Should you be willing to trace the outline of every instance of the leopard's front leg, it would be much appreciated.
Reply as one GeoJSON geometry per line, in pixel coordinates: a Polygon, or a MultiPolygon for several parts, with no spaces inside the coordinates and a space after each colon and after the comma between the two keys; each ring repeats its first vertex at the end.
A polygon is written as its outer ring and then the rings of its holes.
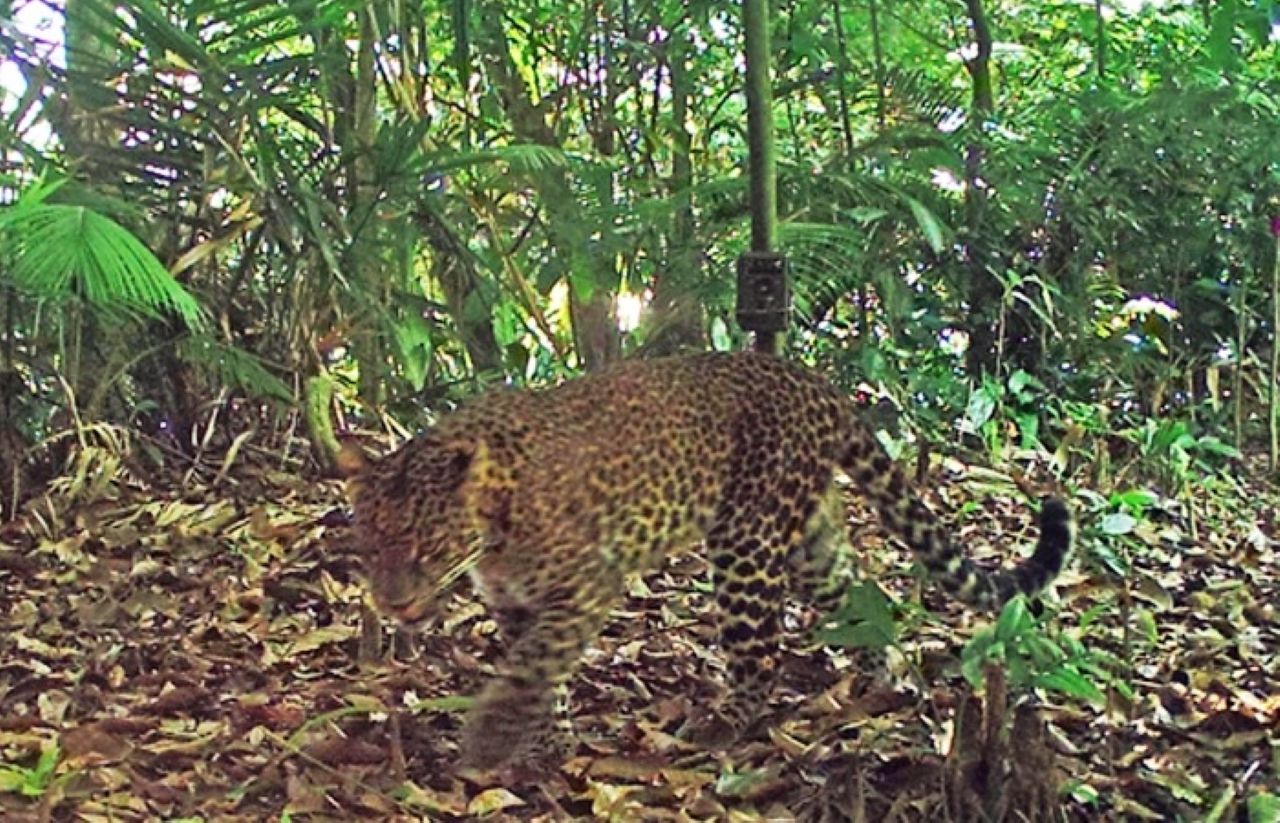
{"type": "Polygon", "coordinates": [[[493,769],[516,757],[546,749],[556,736],[556,725],[553,721],[557,690],[562,689],[577,668],[585,647],[597,637],[621,589],[610,570],[578,567],[574,572],[572,584],[566,583],[528,606],[530,619],[510,647],[497,679],[486,687],[473,708],[465,728],[461,762],[465,768],[493,769]]]}

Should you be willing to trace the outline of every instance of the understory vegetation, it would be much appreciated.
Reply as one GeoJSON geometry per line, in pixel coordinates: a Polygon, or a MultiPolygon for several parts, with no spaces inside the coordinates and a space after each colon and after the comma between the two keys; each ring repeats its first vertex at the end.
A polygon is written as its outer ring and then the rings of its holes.
{"type": "Polygon", "coordinates": [[[794,301],[784,352],[844,388],[981,562],[1007,561],[1030,542],[1035,500],[1052,493],[1072,501],[1080,536],[1068,569],[1042,604],[1016,600],[988,621],[934,595],[852,492],[849,516],[862,574],[825,637],[797,637],[774,700],[773,726],[721,753],[689,748],[673,731],[712,701],[719,677],[705,565],[693,551],[636,583],[570,689],[580,746],[559,771],[489,783],[451,771],[461,717],[501,646],[494,623],[468,591],[454,597],[443,623],[421,637],[393,629],[370,609],[333,464],[339,436],[392,448],[482,390],[549,384],[624,359],[750,345],[735,321],[735,262],[752,237],[741,9],[707,0],[458,0],[440,2],[10,0],[0,5],[0,818],[45,820],[560,819],[667,820],[1280,820],[1280,126],[1280,6],[1272,0],[837,0],[770,3],[779,229],[794,301]],[[887,681],[863,665],[868,649],[888,656],[887,681]]]}

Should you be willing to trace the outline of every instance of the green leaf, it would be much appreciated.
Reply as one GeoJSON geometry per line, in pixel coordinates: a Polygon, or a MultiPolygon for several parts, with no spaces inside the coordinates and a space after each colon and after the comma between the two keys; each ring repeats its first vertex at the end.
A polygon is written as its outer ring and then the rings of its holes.
{"type": "Polygon", "coordinates": [[[1105,534],[1113,536],[1119,536],[1131,533],[1137,524],[1136,518],[1126,513],[1112,513],[1103,518],[1099,524],[1100,530],[1105,534]]]}
{"type": "Polygon", "coordinates": [[[1033,627],[1032,619],[1026,605],[1026,598],[1020,595],[1008,601],[1003,608],[997,623],[995,633],[996,638],[1007,643],[1019,637],[1033,627]]]}
{"type": "Polygon", "coordinates": [[[961,654],[961,670],[966,679],[975,686],[981,683],[983,678],[983,668],[988,660],[1004,661],[1005,657],[1005,644],[997,640],[994,628],[988,627],[978,632],[964,647],[961,654]]]}
{"type": "Polygon", "coordinates": [[[1059,664],[1067,657],[1060,647],[1049,638],[1037,632],[1032,632],[1023,637],[1023,644],[1033,663],[1040,669],[1047,669],[1059,664]]]}
{"type": "Polygon", "coordinates": [[[883,628],[891,634],[896,627],[889,599],[878,585],[872,582],[863,582],[852,588],[848,594],[846,602],[850,614],[863,621],[883,628]]]}
{"type": "Polygon", "coordinates": [[[1095,706],[1101,706],[1106,704],[1105,697],[1099,688],[1091,681],[1076,672],[1066,668],[1061,668],[1054,671],[1040,675],[1034,679],[1035,685],[1039,687],[1060,692],[1069,696],[1083,700],[1095,706]]]}
{"type": "Polygon", "coordinates": [[[294,401],[293,390],[278,377],[270,372],[262,359],[252,353],[232,345],[223,343],[208,335],[198,333],[178,342],[177,352],[180,359],[196,367],[212,372],[221,384],[238,389],[253,397],[268,398],[290,403],[294,401]]]}
{"type": "Polygon", "coordinates": [[[858,206],[848,211],[849,216],[855,221],[865,225],[881,219],[887,215],[888,211],[882,208],[867,206],[858,206]]]}
{"type": "Polygon", "coordinates": [[[899,194],[907,204],[931,249],[936,253],[942,253],[945,247],[945,237],[947,229],[940,219],[920,201],[905,194],[899,194]]]}
{"type": "Polygon", "coordinates": [[[816,633],[819,640],[830,645],[860,648],[883,648],[893,645],[897,639],[897,629],[890,602],[881,589],[875,583],[861,583],[850,590],[834,618],[841,622],[834,627],[821,629],[816,633]]]}
{"type": "Polygon", "coordinates": [[[1097,805],[1101,796],[1095,788],[1086,783],[1074,781],[1070,781],[1066,790],[1066,794],[1070,796],[1075,801],[1085,805],[1097,805]]]}
{"type": "Polygon", "coordinates": [[[1159,496],[1150,491],[1141,489],[1131,489],[1124,492],[1110,495],[1109,502],[1115,506],[1121,506],[1128,509],[1136,514],[1140,514],[1144,510],[1158,502],[1159,496]]]}
{"type": "Polygon", "coordinates": [[[1135,614],[1135,619],[1139,629],[1143,634],[1148,643],[1153,646],[1157,643],[1159,638],[1158,623],[1153,613],[1148,609],[1138,609],[1135,614]]]}
{"type": "Polygon", "coordinates": [[[717,316],[711,320],[710,334],[713,350],[718,351],[728,351],[732,349],[733,343],[729,329],[723,318],[717,316]]]}
{"type": "Polygon", "coordinates": [[[35,780],[43,784],[53,775],[61,755],[60,746],[53,744],[42,750],[32,775],[35,780]]]}
{"type": "Polygon", "coordinates": [[[1240,452],[1235,447],[1215,436],[1206,436],[1200,438],[1195,444],[1195,448],[1199,451],[1208,453],[1217,456],[1229,458],[1236,458],[1240,457],[1240,452]]]}
{"type": "Polygon", "coordinates": [[[759,784],[768,777],[768,772],[763,770],[752,770],[740,772],[725,771],[717,779],[715,785],[715,792],[723,797],[732,797],[744,795],[753,787],[759,784]]]}
{"type": "Polygon", "coordinates": [[[1020,368],[1012,374],[1008,380],[1008,386],[1010,391],[1015,394],[1019,394],[1022,390],[1028,386],[1033,386],[1036,382],[1034,377],[1020,368]]]}
{"type": "Polygon", "coordinates": [[[4,766],[6,767],[0,767],[0,792],[20,792],[27,782],[27,770],[4,766]]]}
{"type": "Polygon", "coordinates": [[[1280,823],[1280,797],[1267,791],[1259,791],[1248,798],[1247,805],[1249,823],[1280,823]]]}
{"type": "Polygon", "coordinates": [[[1119,576],[1123,576],[1129,572],[1130,564],[1126,558],[1112,549],[1105,541],[1095,541],[1090,552],[1094,559],[1100,562],[1112,573],[1119,576]]]}
{"type": "Polygon", "coordinates": [[[472,708],[475,702],[475,697],[467,695],[448,695],[444,696],[419,700],[409,708],[412,713],[430,712],[451,713],[462,713],[472,708]]]}
{"type": "Polygon", "coordinates": [[[1019,430],[1021,447],[1025,449],[1034,449],[1037,445],[1040,420],[1037,413],[1019,413],[1014,416],[1019,430]]]}
{"type": "Polygon", "coordinates": [[[970,396],[966,410],[965,419],[974,432],[981,430],[982,426],[991,419],[996,407],[996,396],[990,386],[984,386],[975,390],[970,396]]]}
{"type": "Polygon", "coordinates": [[[1211,65],[1221,70],[1232,70],[1238,65],[1239,57],[1233,42],[1236,28],[1237,0],[1221,0],[1216,5],[1213,13],[1210,30],[1206,43],[1206,48],[1211,65]]]}
{"type": "Polygon", "coordinates": [[[421,391],[425,384],[431,357],[434,348],[430,325],[423,317],[411,313],[390,321],[398,355],[397,360],[414,391],[421,391]]]}
{"type": "Polygon", "coordinates": [[[817,639],[824,644],[846,648],[882,649],[891,646],[895,637],[884,632],[882,628],[868,623],[857,623],[855,624],[842,624],[834,627],[820,629],[816,634],[817,639]]]}
{"type": "Polygon", "coordinates": [[[1012,654],[1005,657],[1005,665],[1009,680],[1016,688],[1026,688],[1031,682],[1031,669],[1027,660],[1019,655],[1012,654]]]}

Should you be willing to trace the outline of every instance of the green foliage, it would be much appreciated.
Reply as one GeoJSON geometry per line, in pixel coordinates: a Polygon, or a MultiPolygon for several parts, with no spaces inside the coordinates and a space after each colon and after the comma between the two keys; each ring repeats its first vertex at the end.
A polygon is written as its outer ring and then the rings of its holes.
{"type": "Polygon", "coordinates": [[[53,785],[57,779],[56,772],[61,755],[61,751],[57,745],[50,745],[42,750],[35,764],[29,767],[15,764],[0,764],[0,793],[14,793],[30,798],[41,798],[53,785]]]}
{"type": "MultiPolygon", "coordinates": [[[[104,0],[73,3],[66,71],[46,77],[43,41],[0,30],[0,50],[29,86],[0,119],[27,190],[0,214],[5,282],[16,296],[95,310],[62,314],[60,330],[37,329],[36,311],[9,318],[14,363],[33,394],[67,376],[98,414],[126,421],[139,409],[198,408],[207,397],[167,397],[175,359],[211,378],[189,390],[199,395],[222,387],[279,400],[293,393],[277,376],[333,373],[366,403],[408,415],[451,404],[481,381],[553,380],[585,360],[583,348],[646,353],[668,328],[689,326],[680,341],[726,349],[746,342],[733,325],[734,259],[749,243],[739,18],[716,5],[601,6],[600,15],[570,15],[537,0],[504,3],[495,23],[468,5],[429,4],[413,16],[381,3],[142,4],[125,16],[104,0]],[[620,289],[641,300],[647,317],[627,334],[591,301],[607,306],[620,289]],[[76,182],[54,192],[47,169],[66,169],[76,182]],[[194,336],[174,348],[177,328],[153,318],[176,318],[194,336]]],[[[994,14],[995,109],[974,122],[971,77],[954,57],[972,34],[954,5],[926,0],[910,11],[886,7],[874,21],[866,4],[804,4],[780,10],[774,32],[781,247],[789,257],[797,312],[792,350],[839,379],[896,405],[906,435],[979,449],[992,462],[1052,458],[1067,473],[1118,431],[1165,484],[1220,461],[1221,419],[1197,416],[1196,444],[1145,445],[1143,414],[1200,415],[1204,368],[1241,365],[1242,442],[1258,431],[1256,360],[1275,336],[1262,318],[1273,244],[1266,229],[1280,193],[1279,94],[1268,4],[1224,1],[1203,14],[1151,4],[1099,12],[1089,4],[1022,4],[994,14]],[[1135,300],[1173,307],[1169,316],[1134,310],[1135,300]],[[1000,351],[976,350],[990,325],[1000,351]]],[[[27,403],[20,427],[51,413],[27,403]]]]}
{"type": "Polygon", "coordinates": [[[1280,819],[1280,796],[1266,791],[1259,791],[1250,795],[1247,804],[1248,823],[1277,823],[1280,819]]]}
{"type": "Polygon", "coordinates": [[[172,278],[155,256],[132,234],[109,218],[85,206],[48,202],[61,184],[38,182],[29,187],[14,204],[0,212],[0,258],[9,260],[5,275],[10,283],[33,296],[63,304],[81,298],[88,306],[108,314],[123,312],[155,317],[168,313],[179,317],[189,328],[200,329],[205,324],[196,300],[172,278]]]}
{"type": "Polygon", "coordinates": [[[840,608],[828,617],[827,623],[816,632],[817,639],[825,644],[850,648],[883,649],[895,645],[898,640],[898,630],[891,604],[884,592],[874,583],[860,583],[849,590],[840,608]]]}
{"type": "Polygon", "coordinates": [[[1084,491],[1081,496],[1088,509],[1086,516],[1092,525],[1084,542],[1089,548],[1089,558],[1100,565],[1105,573],[1118,577],[1127,577],[1131,568],[1129,552],[1142,549],[1134,534],[1140,524],[1147,520],[1149,510],[1156,506],[1160,499],[1158,495],[1145,489],[1129,489],[1115,492],[1105,497],[1091,491],[1084,491]]]}
{"type": "Polygon", "coordinates": [[[1120,435],[1137,446],[1143,465],[1160,479],[1172,493],[1181,493],[1195,477],[1216,473],[1227,460],[1240,458],[1239,450],[1211,434],[1195,434],[1189,424],[1183,420],[1146,418],[1136,427],[1122,431],[1120,435]]]}
{"type": "Polygon", "coordinates": [[[1106,703],[1099,682],[1127,691],[1123,684],[1113,680],[1097,657],[1076,640],[1063,633],[1051,633],[1032,616],[1023,597],[1019,596],[1007,602],[995,625],[980,630],[966,645],[961,655],[963,676],[976,688],[983,682],[983,668],[994,660],[1005,667],[1011,686],[1021,689],[1038,688],[1056,692],[1098,707],[1106,703]]]}
{"type": "Polygon", "coordinates": [[[222,343],[207,335],[191,335],[178,342],[178,354],[181,359],[215,375],[219,383],[236,389],[249,396],[280,401],[288,403],[294,399],[294,391],[278,377],[270,372],[259,357],[240,348],[222,343]]]}
{"type": "Polygon", "coordinates": [[[1012,423],[1018,435],[1016,446],[1024,450],[1034,450],[1040,446],[1039,436],[1041,416],[1046,410],[1043,400],[1045,387],[1036,377],[1020,369],[1015,371],[1003,382],[986,377],[970,395],[963,421],[967,429],[980,435],[989,454],[998,461],[1011,444],[1006,441],[1012,423]]]}

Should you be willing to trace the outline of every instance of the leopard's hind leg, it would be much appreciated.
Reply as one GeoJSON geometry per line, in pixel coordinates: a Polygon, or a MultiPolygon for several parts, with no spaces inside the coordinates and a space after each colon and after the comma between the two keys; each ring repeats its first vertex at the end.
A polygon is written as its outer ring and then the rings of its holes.
{"type": "Polygon", "coordinates": [[[685,736],[705,746],[723,746],[734,741],[759,716],[775,680],[779,658],[782,608],[787,590],[787,558],[800,538],[800,531],[788,518],[778,519],[748,509],[713,526],[705,539],[712,566],[719,639],[727,663],[729,692],[713,712],[686,727],[685,736]]]}
{"type": "MultiPolygon", "coordinates": [[[[799,603],[814,610],[816,614],[815,630],[831,624],[848,591],[858,580],[856,555],[849,538],[847,526],[847,510],[844,495],[833,482],[823,494],[821,504],[807,523],[804,536],[789,556],[791,593],[799,603]]],[[[870,642],[875,638],[867,637],[868,645],[844,649],[845,653],[857,669],[870,677],[859,681],[860,687],[885,686],[888,667],[888,657],[885,647],[870,642]]]]}

